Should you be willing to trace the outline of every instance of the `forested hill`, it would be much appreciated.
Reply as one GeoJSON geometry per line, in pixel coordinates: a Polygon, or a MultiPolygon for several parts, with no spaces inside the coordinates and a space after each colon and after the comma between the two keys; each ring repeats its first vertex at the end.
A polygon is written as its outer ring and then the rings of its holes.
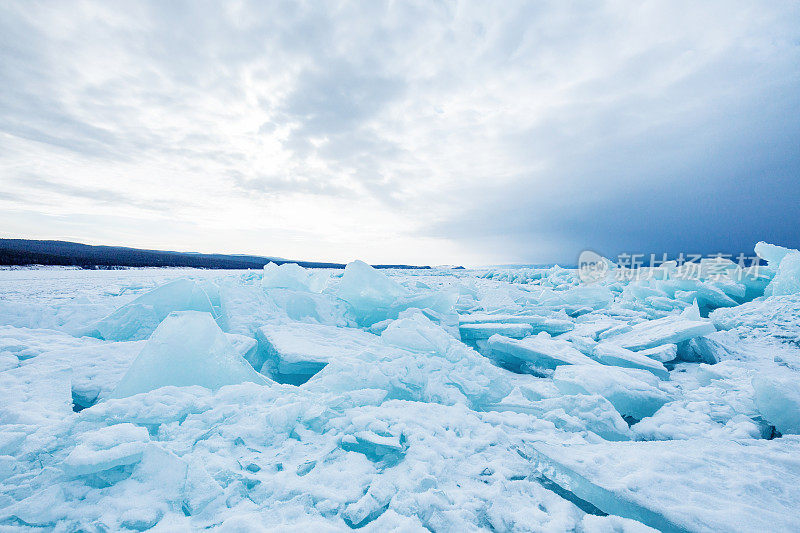
{"type": "MultiPolygon", "coordinates": [[[[187,267],[217,269],[259,269],[269,262],[281,263],[294,263],[307,268],[344,268],[344,264],[336,263],[305,261],[297,261],[281,258],[246,255],[211,254],[138,249],[134,248],[110,246],[96,246],[64,241],[48,240],[0,239],[0,266],[47,265],[76,266],[87,268],[142,267],[187,267]]],[[[431,268],[426,266],[398,265],[372,265],[378,268],[431,268]]]]}

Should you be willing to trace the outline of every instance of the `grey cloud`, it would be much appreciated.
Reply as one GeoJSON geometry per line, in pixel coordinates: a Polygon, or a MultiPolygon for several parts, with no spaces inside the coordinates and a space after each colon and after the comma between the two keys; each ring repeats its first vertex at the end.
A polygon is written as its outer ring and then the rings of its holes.
{"type": "Polygon", "coordinates": [[[151,211],[162,211],[170,208],[170,202],[162,200],[154,200],[142,201],[109,189],[84,187],[61,182],[56,182],[40,176],[27,174],[16,178],[15,182],[27,189],[44,191],[67,197],[71,197],[89,200],[97,203],[122,206],[130,206],[151,211]]]}
{"type": "Polygon", "coordinates": [[[745,248],[761,237],[796,246],[800,192],[800,35],[796,3],[777,3],[734,10],[723,2],[676,8],[670,3],[622,6],[611,2],[577,6],[560,2],[486,4],[347,2],[335,5],[292,2],[153,2],[64,5],[8,2],[0,6],[0,132],[39,143],[37,154],[68,154],[73,165],[108,163],[109,187],[100,191],[67,182],[56,172],[19,174],[30,188],[103,203],[156,209],[172,203],[187,205],[191,190],[152,203],[115,190],[113,169],[139,163],[187,176],[211,190],[231,191],[238,197],[304,195],[376,199],[418,227],[418,237],[440,237],[502,257],[522,261],[572,258],[581,247],[593,247],[611,255],[631,247],[670,251],[680,248],[745,248]],[[266,149],[279,150],[287,168],[258,168],[266,149]],[[650,28],[676,30],[650,39],[650,28]],[[712,27],[703,20],[721,18],[712,27]]]}

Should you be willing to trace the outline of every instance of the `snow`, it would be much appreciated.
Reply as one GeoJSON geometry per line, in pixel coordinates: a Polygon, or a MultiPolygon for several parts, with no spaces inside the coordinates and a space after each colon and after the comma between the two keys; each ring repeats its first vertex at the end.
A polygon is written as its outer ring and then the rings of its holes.
{"type": "Polygon", "coordinates": [[[794,251],[760,243],[756,250],[770,265],[744,269],[728,260],[703,261],[695,278],[675,263],[651,269],[641,279],[617,279],[617,271],[587,283],[571,268],[378,270],[356,261],[343,270],[306,270],[295,264],[269,265],[262,271],[208,271],[185,269],[135,269],[115,271],[52,269],[0,270],[0,530],[111,531],[129,530],[334,531],[703,531],[796,531],[800,440],[800,296],[794,251]]]}

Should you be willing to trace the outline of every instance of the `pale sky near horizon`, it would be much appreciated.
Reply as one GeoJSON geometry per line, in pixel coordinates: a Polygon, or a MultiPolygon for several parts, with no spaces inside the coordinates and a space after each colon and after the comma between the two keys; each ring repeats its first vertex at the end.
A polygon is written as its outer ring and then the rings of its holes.
{"type": "Polygon", "coordinates": [[[759,240],[800,247],[800,3],[792,1],[494,2],[131,2],[34,2],[0,2],[0,237],[51,238],[89,243],[187,251],[260,254],[308,260],[430,264],[573,263],[586,247],[610,256],[621,253],[746,252],[759,240]]]}

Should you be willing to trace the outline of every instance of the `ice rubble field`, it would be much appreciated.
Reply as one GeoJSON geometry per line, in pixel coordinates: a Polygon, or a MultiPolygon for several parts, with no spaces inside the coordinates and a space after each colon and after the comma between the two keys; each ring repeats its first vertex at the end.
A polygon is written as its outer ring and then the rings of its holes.
{"type": "Polygon", "coordinates": [[[263,272],[178,270],[85,271],[58,269],[0,271],[0,531],[176,531],[209,528],[225,531],[301,530],[434,531],[798,531],[800,477],[800,252],[759,243],[755,250],[769,265],[746,270],[727,260],[703,261],[698,272],[671,264],[640,270],[632,281],[613,268],[599,282],[583,283],[574,269],[378,271],[358,261],[339,271],[268,265],[263,272]]]}

